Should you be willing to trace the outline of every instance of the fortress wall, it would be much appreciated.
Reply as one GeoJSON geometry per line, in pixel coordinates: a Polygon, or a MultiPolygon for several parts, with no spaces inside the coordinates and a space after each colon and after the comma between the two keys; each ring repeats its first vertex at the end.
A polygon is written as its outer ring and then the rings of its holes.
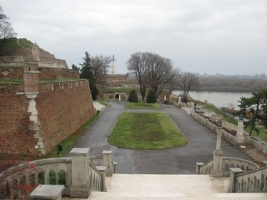
{"type": "MultiPolygon", "coordinates": [[[[78,79],[79,77],[79,72],[75,70],[68,69],[62,68],[47,68],[39,67],[39,73],[40,71],[39,78],[42,79],[47,79],[61,77],[78,79]]],[[[9,78],[23,78],[23,68],[21,67],[0,67],[0,78],[8,77],[9,78]],[[8,72],[7,74],[5,73],[8,72]],[[7,75],[4,75],[5,74],[7,75]]]]}
{"type": "Polygon", "coordinates": [[[39,68],[39,73],[40,71],[39,78],[41,79],[45,79],[61,77],[69,78],[73,78],[78,79],[79,77],[79,72],[75,70],[60,68],[39,68]]]}
{"type": "Polygon", "coordinates": [[[89,84],[87,80],[81,80],[79,81],[75,81],[59,83],[51,83],[39,84],[39,93],[36,100],[37,104],[37,109],[39,117],[41,132],[42,130],[43,143],[45,147],[46,152],[50,151],[54,147],[60,142],[66,138],[74,132],[83,124],[91,118],[95,113],[89,88],[89,84]]]}
{"type": "MultiPolygon", "coordinates": [[[[4,77],[11,78],[23,78],[23,68],[21,67],[1,67],[0,70],[0,78],[6,78],[4,77]]],[[[23,66],[22,64],[21,66],[23,66]]]]}
{"type": "Polygon", "coordinates": [[[17,94],[17,92],[23,92],[24,88],[24,85],[5,85],[1,84],[0,87],[0,140],[4,139],[6,141],[3,143],[1,143],[0,154],[3,149],[5,151],[1,153],[27,154],[36,154],[39,152],[34,148],[37,143],[37,139],[34,138],[33,134],[29,132],[29,128],[30,122],[28,110],[28,100],[24,94],[17,94]]]}

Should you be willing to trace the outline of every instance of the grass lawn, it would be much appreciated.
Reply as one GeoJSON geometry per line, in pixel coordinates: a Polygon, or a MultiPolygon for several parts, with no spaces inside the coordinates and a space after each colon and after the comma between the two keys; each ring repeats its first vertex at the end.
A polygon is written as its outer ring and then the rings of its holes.
{"type": "Polygon", "coordinates": [[[174,148],[184,146],[188,141],[179,130],[167,114],[163,113],[123,113],[120,118],[115,128],[112,133],[108,138],[108,141],[113,144],[120,147],[135,149],[152,149],[150,150],[163,149],[174,148]]]}
{"type": "Polygon", "coordinates": [[[161,106],[158,104],[156,103],[152,104],[154,103],[149,103],[143,102],[135,103],[127,102],[126,106],[125,107],[125,108],[132,109],[137,109],[135,108],[140,109],[161,109],[161,106]]]}

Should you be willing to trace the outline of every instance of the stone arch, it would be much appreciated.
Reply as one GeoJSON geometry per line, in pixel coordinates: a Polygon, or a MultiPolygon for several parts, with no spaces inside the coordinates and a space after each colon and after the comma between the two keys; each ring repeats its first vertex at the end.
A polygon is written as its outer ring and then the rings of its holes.
{"type": "Polygon", "coordinates": [[[248,178],[247,191],[248,192],[250,192],[250,178],[248,178]]]}
{"type": "Polygon", "coordinates": [[[66,185],[66,173],[62,168],[60,171],[59,169],[57,176],[58,174],[58,184],[61,185],[66,185]]]}
{"type": "Polygon", "coordinates": [[[256,192],[257,190],[257,179],[255,175],[254,179],[253,183],[254,182],[253,192],[256,192]]]}
{"type": "Polygon", "coordinates": [[[225,172],[229,172],[229,163],[226,163],[225,166],[225,171],[224,169],[225,172]]]}
{"type": "Polygon", "coordinates": [[[49,184],[54,185],[56,185],[56,174],[54,170],[50,170],[52,171],[49,171],[49,184]]]}
{"type": "Polygon", "coordinates": [[[45,184],[45,174],[42,170],[38,175],[38,184],[45,184]]]}
{"type": "Polygon", "coordinates": [[[32,186],[36,184],[35,179],[36,181],[36,175],[32,173],[32,175],[31,173],[29,179],[30,177],[30,185],[32,186]]]}

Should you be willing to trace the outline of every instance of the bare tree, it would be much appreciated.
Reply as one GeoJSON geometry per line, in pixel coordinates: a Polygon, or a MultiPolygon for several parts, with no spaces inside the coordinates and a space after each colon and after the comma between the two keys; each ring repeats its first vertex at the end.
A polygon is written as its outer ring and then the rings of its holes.
{"type": "Polygon", "coordinates": [[[3,55],[3,50],[7,43],[8,43],[8,39],[16,36],[16,34],[13,28],[12,27],[10,22],[8,21],[9,19],[4,13],[4,12],[1,6],[0,7],[0,56],[3,55]]]}
{"type": "Polygon", "coordinates": [[[113,59],[111,56],[100,56],[96,55],[98,56],[91,57],[91,64],[93,68],[95,77],[96,79],[96,84],[97,84],[101,87],[100,90],[101,94],[103,91],[103,90],[107,84],[107,78],[108,70],[113,59]]]}
{"type": "Polygon", "coordinates": [[[164,58],[156,54],[147,52],[145,53],[138,52],[133,54],[132,54],[130,58],[127,63],[128,64],[127,68],[135,74],[139,84],[140,88],[140,92],[142,96],[143,101],[144,100],[146,92],[146,88],[148,87],[152,90],[153,90],[156,95],[157,98],[160,93],[161,93],[164,87],[172,81],[179,70],[173,68],[173,64],[171,60],[167,58],[164,58]]]}
{"type": "Polygon", "coordinates": [[[188,93],[193,89],[197,88],[199,86],[199,82],[197,77],[193,74],[191,73],[184,73],[180,75],[180,80],[178,81],[178,85],[179,85],[183,92],[182,96],[183,102],[187,103],[188,99],[188,93]]]}

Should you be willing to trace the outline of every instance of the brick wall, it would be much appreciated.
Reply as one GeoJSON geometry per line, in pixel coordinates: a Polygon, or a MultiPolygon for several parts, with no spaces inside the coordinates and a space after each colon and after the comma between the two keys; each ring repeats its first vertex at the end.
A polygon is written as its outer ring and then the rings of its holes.
{"type": "Polygon", "coordinates": [[[39,68],[39,73],[40,71],[39,78],[42,79],[46,79],[59,77],[72,78],[79,78],[79,72],[76,70],[67,69],[61,68],[39,68]]]}
{"type": "MultiPolygon", "coordinates": [[[[39,73],[40,71],[39,78],[41,79],[45,79],[61,77],[70,78],[79,78],[79,72],[75,70],[68,69],[62,68],[40,68],[39,66],[39,73]]],[[[0,78],[8,77],[9,78],[23,78],[23,68],[21,67],[0,67],[0,78]],[[6,69],[8,72],[8,73],[5,77],[4,74],[3,74],[6,69]]]]}
{"type": "Polygon", "coordinates": [[[9,78],[23,78],[23,66],[21,67],[1,67],[0,70],[0,78],[8,77],[9,78]],[[5,74],[6,71],[7,73],[7,75],[3,75],[5,74]]]}
{"type": "Polygon", "coordinates": [[[36,100],[37,108],[43,140],[46,152],[49,151],[61,141],[77,130],[80,126],[90,119],[95,113],[89,88],[88,80],[82,80],[80,81],[65,82],[61,83],[39,84],[39,93],[36,100]]]}
{"type": "Polygon", "coordinates": [[[18,92],[23,92],[24,86],[22,85],[0,85],[0,140],[4,139],[6,143],[1,143],[1,147],[0,149],[1,153],[5,153],[30,154],[37,154],[37,150],[34,148],[37,143],[37,141],[29,131],[29,127],[30,123],[28,109],[28,102],[24,94],[15,94],[18,92]]]}
{"type": "MultiPolygon", "coordinates": [[[[46,152],[48,152],[61,141],[66,138],[78,129],[83,124],[91,118],[95,113],[89,88],[89,84],[87,80],[82,80],[80,81],[74,81],[59,83],[51,83],[39,84],[39,93],[36,99],[36,106],[38,113],[38,118],[40,122],[41,135],[43,138],[43,142],[46,152]]],[[[0,84],[0,140],[3,138],[7,141],[1,148],[5,149],[5,153],[33,154],[37,156],[38,152],[35,148],[35,145],[37,145],[38,139],[33,137],[33,133],[29,131],[30,122],[29,118],[28,107],[29,102],[24,94],[17,94],[17,92],[24,92],[24,85],[4,85],[0,84]]]]}

